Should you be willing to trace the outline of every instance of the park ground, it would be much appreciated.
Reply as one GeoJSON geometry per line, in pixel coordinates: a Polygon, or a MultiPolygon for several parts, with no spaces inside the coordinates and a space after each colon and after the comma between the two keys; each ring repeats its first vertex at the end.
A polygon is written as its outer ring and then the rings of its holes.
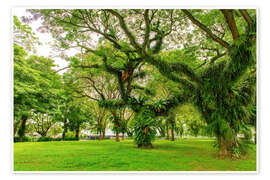
{"type": "Polygon", "coordinates": [[[105,140],[101,141],[95,140],[90,141],[71,141],[49,142],[34,142],[14,143],[14,171],[256,171],[256,146],[252,143],[246,156],[241,159],[236,160],[226,159],[219,159],[216,155],[216,151],[213,146],[214,140],[178,140],[173,142],[166,140],[155,140],[153,149],[138,149],[132,140],[125,140],[117,143],[113,140],[105,140]]]}

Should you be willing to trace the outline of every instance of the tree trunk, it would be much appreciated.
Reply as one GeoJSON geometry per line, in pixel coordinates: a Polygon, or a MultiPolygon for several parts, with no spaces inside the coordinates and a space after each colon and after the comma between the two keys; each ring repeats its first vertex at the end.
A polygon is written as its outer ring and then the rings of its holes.
{"type": "Polygon", "coordinates": [[[17,125],[14,124],[14,126],[13,135],[16,136],[17,131],[18,127],[17,129],[17,125]]]}
{"type": "Polygon", "coordinates": [[[119,142],[120,141],[119,136],[119,120],[117,117],[115,121],[116,125],[116,142],[119,142]]]}
{"type": "Polygon", "coordinates": [[[221,158],[231,157],[232,153],[230,149],[231,149],[232,145],[232,142],[229,140],[225,140],[224,137],[219,137],[219,152],[218,156],[221,158]]]}
{"type": "Polygon", "coordinates": [[[103,129],[102,134],[103,140],[105,137],[105,129],[104,131],[103,129]]]}
{"type": "Polygon", "coordinates": [[[119,142],[120,141],[119,136],[119,118],[117,116],[116,111],[111,111],[112,114],[114,118],[115,122],[116,136],[116,142],[119,142]]]}
{"type": "Polygon", "coordinates": [[[166,120],[166,136],[167,134],[166,139],[169,140],[169,133],[168,120],[166,120]]]}
{"type": "Polygon", "coordinates": [[[149,149],[153,148],[153,147],[152,143],[148,144],[144,144],[146,145],[138,144],[138,148],[149,149]]]}
{"type": "Polygon", "coordinates": [[[122,140],[124,140],[124,136],[125,136],[123,131],[122,134],[122,140]]]}
{"type": "Polygon", "coordinates": [[[79,127],[77,127],[75,131],[76,131],[76,135],[75,136],[78,141],[79,139],[79,127]]]}
{"type": "Polygon", "coordinates": [[[175,140],[174,135],[174,122],[172,122],[171,135],[172,136],[171,139],[173,142],[175,140]]]}
{"type": "Polygon", "coordinates": [[[103,138],[102,131],[100,129],[99,134],[99,140],[102,140],[103,138]]]}
{"type": "Polygon", "coordinates": [[[64,141],[66,136],[67,128],[67,120],[64,120],[63,130],[62,137],[63,142],[64,141]]]}
{"type": "Polygon", "coordinates": [[[19,132],[19,142],[23,142],[23,138],[25,135],[26,122],[28,117],[27,115],[23,115],[21,119],[22,120],[20,128],[18,134],[19,132]]]}

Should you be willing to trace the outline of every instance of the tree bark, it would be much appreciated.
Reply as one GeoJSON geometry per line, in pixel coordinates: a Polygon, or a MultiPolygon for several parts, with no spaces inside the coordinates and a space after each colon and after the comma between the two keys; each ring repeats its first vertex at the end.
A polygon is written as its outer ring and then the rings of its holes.
{"type": "Polygon", "coordinates": [[[231,157],[232,153],[230,149],[231,149],[232,145],[232,142],[229,140],[225,140],[224,137],[220,136],[222,137],[219,137],[219,144],[220,148],[219,149],[219,155],[218,153],[219,158],[222,158],[231,157]]]}
{"type": "Polygon", "coordinates": [[[27,115],[23,115],[21,120],[22,120],[20,128],[18,134],[19,132],[19,142],[23,142],[23,136],[25,136],[26,123],[27,121],[28,116],[27,115]]]}
{"type": "Polygon", "coordinates": [[[102,131],[100,129],[99,134],[99,140],[102,140],[103,138],[102,131]]]}
{"type": "Polygon", "coordinates": [[[18,123],[14,123],[13,135],[16,136],[16,135],[18,128],[18,123]]]}
{"type": "Polygon", "coordinates": [[[119,119],[117,118],[115,119],[116,127],[116,142],[119,142],[120,141],[119,136],[119,119]]]}
{"type": "Polygon", "coordinates": [[[239,10],[242,15],[243,16],[245,20],[248,24],[249,27],[252,26],[253,21],[252,20],[250,16],[249,15],[246,10],[242,9],[239,10]]]}
{"type": "Polygon", "coordinates": [[[222,9],[224,10],[221,10],[224,15],[226,21],[229,27],[234,40],[238,39],[239,35],[239,34],[235,21],[233,13],[233,10],[228,10],[222,9]]]}
{"type": "Polygon", "coordinates": [[[17,129],[18,128],[14,126],[13,135],[14,136],[16,136],[17,129]]]}

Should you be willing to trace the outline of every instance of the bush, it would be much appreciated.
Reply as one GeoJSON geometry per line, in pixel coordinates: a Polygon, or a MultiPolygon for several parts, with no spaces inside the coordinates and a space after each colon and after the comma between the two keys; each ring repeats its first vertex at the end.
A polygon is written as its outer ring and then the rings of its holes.
{"type": "Polygon", "coordinates": [[[40,142],[53,141],[61,141],[61,138],[55,138],[44,136],[42,136],[36,141],[40,142]]]}
{"type": "Polygon", "coordinates": [[[66,137],[65,136],[65,141],[72,141],[79,140],[75,137],[70,136],[66,137]]]}
{"type": "Polygon", "coordinates": [[[61,138],[53,138],[53,141],[61,141],[63,139],[61,138]]]}
{"type": "Polygon", "coordinates": [[[142,108],[140,112],[136,114],[134,119],[135,121],[134,133],[134,137],[135,143],[139,146],[137,147],[150,148],[152,147],[152,141],[154,140],[156,133],[156,123],[153,112],[150,110],[146,108],[142,108]]]}
{"type": "MultiPolygon", "coordinates": [[[[28,137],[26,136],[25,136],[23,136],[23,142],[28,142],[32,140],[28,137]]],[[[19,142],[19,137],[17,136],[14,137],[14,142],[19,142]]]]}
{"type": "Polygon", "coordinates": [[[41,136],[37,141],[39,142],[48,141],[52,141],[53,138],[45,136],[41,136]]]}

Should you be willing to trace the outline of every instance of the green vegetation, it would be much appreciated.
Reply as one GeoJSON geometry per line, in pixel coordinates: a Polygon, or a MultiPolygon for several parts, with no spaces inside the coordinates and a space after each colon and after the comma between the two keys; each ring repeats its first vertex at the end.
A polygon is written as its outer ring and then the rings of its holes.
{"type": "Polygon", "coordinates": [[[31,171],[44,167],[54,170],[64,169],[77,170],[91,168],[99,170],[145,170],[255,170],[256,126],[256,24],[256,9],[214,9],[208,10],[190,9],[28,9],[30,15],[21,19],[14,17],[14,136],[14,142],[41,141],[43,142],[15,143],[15,165],[25,161],[25,167],[32,164],[31,171]],[[30,27],[31,22],[39,19],[43,22],[39,30],[48,32],[54,39],[52,51],[68,63],[67,67],[57,68],[51,54],[46,57],[38,56],[35,49],[40,42],[30,27]],[[79,140],[82,139],[97,139],[101,141],[77,142],[63,142],[67,140],[79,140]],[[211,137],[212,142],[205,141],[197,141],[200,136],[207,139],[211,137]],[[110,138],[112,131],[116,142],[102,140],[110,138]],[[177,141],[185,137],[191,137],[192,141],[177,141]],[[158,137],[167,141],[154,141],[158,137]],[[70,57],[71,50],[77,53],[70,57]],[[133,141],[122,141],[127,137],[133,141]],[[51,162],[57,163],[54,168],[51,162]],[[27,151],[29,147],[33,152],[27,151]]]}
{"type": "Polygon", "coordinates": [[[239,160],[217,159],[215,151],[212,146],[213,141],[201,140],[203,141],[193,140],[179,140],[172,142],[164,140],[158,140],[153,143],[154,147],[153,149],[138,149],[134,143],[130,140],[121,141],[120,143],[116,143],[112,140],[105,140],[103,141],[94,140],[90,141],[85,141],[73,142],[69,141],[59,142],[38,142],[14,143],[14,170],[17,171],[256,171],[256,149],[255,145],[251,145],[248,155],[239,160]]]}

